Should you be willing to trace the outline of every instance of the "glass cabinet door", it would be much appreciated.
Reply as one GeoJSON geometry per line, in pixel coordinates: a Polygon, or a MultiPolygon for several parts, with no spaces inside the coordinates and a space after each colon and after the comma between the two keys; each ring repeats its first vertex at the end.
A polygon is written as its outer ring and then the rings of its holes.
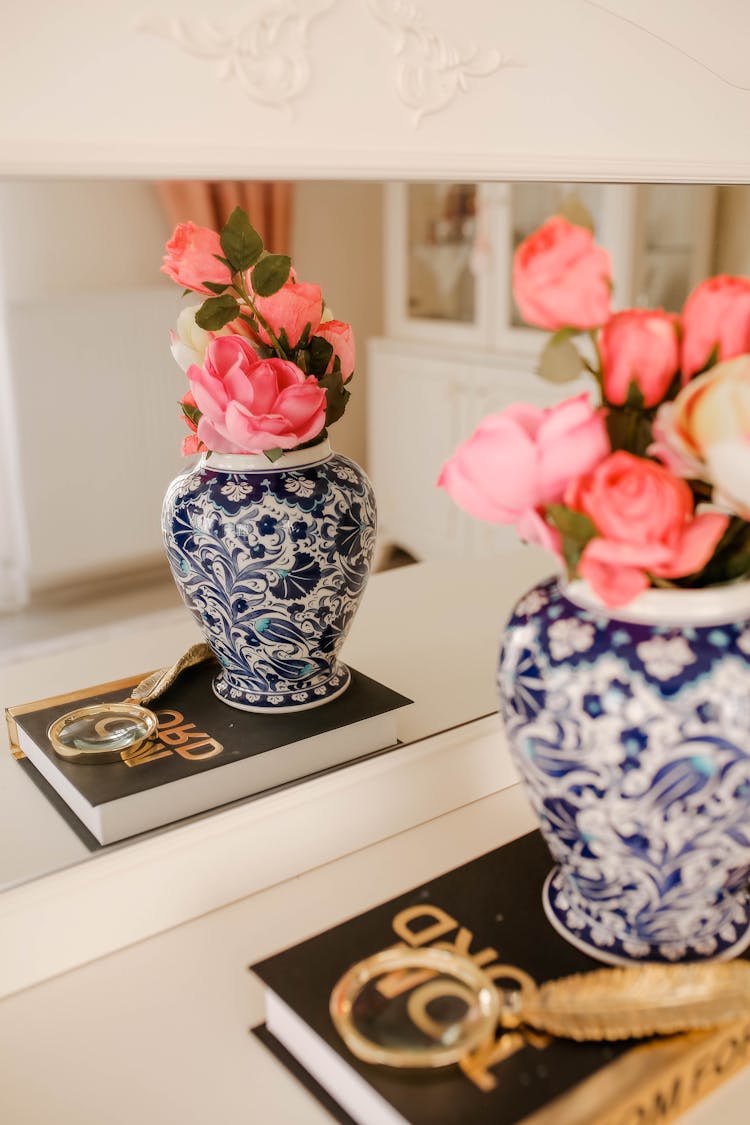
{"type": "Polygon", "coordinates": [[[481,218],[485,189],[482,185],[455,183],[412,183],[387,186],[388,258],[386,264],[387,307],[390,334],[420,339],[484,345],[488,343],[486,295],[489,264],[481,218]]]}
{"type": "Polygon", "coordinates": [[[472,252],[476,231],[477,186],[469,184],[409,184],[407,191],[407,303],[409,317],[472,324],[476,315],[476,284],[472,268],[472,252]]]}
{"type": "Polygon", "coordinates": [[[712,258],[715,217],[716,190],[713,186],[672,184],[668,185],[645,185],[639,189],[639,198],[634,275],[633,303],[640,306],[661,308],[670,312],[679,312],[692,289],[715,269],[712,258]]]}
{"type": "Polygon", "coordinates": [[[546,336],[523,322],[513,298],[511,280],[513,255],[519,244],[552,215],[563,212],[573,222],[590,216],[596,239],[610,254],[613,279],[613,310],[640,305],[678,311],[694,285],[711,272],[716,189],[699,185],[646,185],[538,182],[501,184],[429,183],[391,184],[386,187],[386,302],[387,332],[392,336],[522,355],[538,355],[546,336]]]}

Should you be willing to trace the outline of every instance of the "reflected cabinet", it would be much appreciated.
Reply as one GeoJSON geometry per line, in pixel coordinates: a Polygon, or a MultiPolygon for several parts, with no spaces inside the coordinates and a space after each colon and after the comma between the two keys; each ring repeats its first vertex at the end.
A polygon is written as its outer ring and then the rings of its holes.
{"type": "Polygon", "coordinates": [[[524,325],[512,298],[511,262],[517,245],[553,214],[590,215],[596,238],[611,254],[614,284],[613,308],[648,306],[678,312],[689,292],[713,267],[716,188],[702,185],[626,185],[537,182],[533,183],[404,183],[387,185],[385,197],[386,336],[370,343],[368,456],[379,503],[381,553],[396,545],[418,558],[470,557],[515,544],[513,529],[483,527],[457,511],[435,484],[441,464],[484,416],[522,398],[544,408],[587,384],[553,386],[536,376],[536,362],[546,334],[524,325]]]}

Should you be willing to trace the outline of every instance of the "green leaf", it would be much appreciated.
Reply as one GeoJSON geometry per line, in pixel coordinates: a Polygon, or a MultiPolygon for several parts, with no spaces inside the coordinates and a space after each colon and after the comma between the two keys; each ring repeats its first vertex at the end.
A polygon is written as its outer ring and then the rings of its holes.
{"type": "Polygon", "coordinates": [[[185,416],[193,425],[197,425],[202,416],[202,412],[198,408],[182,401],[179,402],[182,412],[185,416]]]}
{"type": "Polygon", "coordinates": [[[351,394],[344,386],[340,371],[319,377],[319,383],[326,391],[327,404],[325,424],[327,428],[338,420],[343,414],[351,394]]]}
{"type": "Polygon", "coordinates": [[[546,515],[562,534],[570,537],[585,546],[590,540],[599,534],[598,530],[592,520],[586,515],[561,504],[548,504],[545,509],[546,515]]]}
{"type": "Polygon", "coordinates": [[[180,405],[182,412],[187,418],[188,422],[192,422],[193,425],[198,425],[201,419],[202,415],[197,406],[191,406],[190,403],[185,403],[181,402],[180,405]]]}
{"type": "MultiPolygon", "coordinates": [[[[251,315],[244,312],[240,312],[238,318],[248,324],[249,327],[257,334],[259,330],[259,326],[257,320],[251,315]]],[[[271,348],[270,355],[275,354],[271,348]]]]}
{"type": "Polygon", "coordinates": [[[279,460],[279,458],[283,455],[285,451],[280,448],[274,448],[264,451],[265,455],[269,461],[273,463],[279,460]]]}
{"type": "Polygon", "coordinates": [[[291,260],[288,255],[270,254],[257,263],[252,272],[251,281],[254,292],[261,297],[268,297],[279,291],[289,278],[291,267],[291,260]]]}
{"type": "Polygon", "coordinates": [[[593,217],[578,195],[574,192],[565,197],[556,213],[566,218],[572,224],[586,228],[593,234],[595,229],[595,225],[593,217]]]}
{"type": "Polygon", "coordinates": [[[584,362],[578,351],[568,337],[558,338],[562,334],[558,332],[548,340],[540,356],[538,370],[540,376],[553,383],[563,383],[571,381],[579,376],[584,367],[584,362]]]}
{"type": "Polygon", "coordinates": [[[569,576],[574,578],[584,549],[588,542],[599,534],[598,530],[592,520],[584,514],[573,510],[561,504],[551,504],[546,506],[545,513],[548,519],[561,532],[563,554],[566,562],[569,576]]]}
{"type": "Polygon", "coordinates": [[[319,377],[324,375],[329,365],[333,352],[333,347],[330,342],[321,337],[313,336],[310,342],[309,349],[309,371],[319,377]]]}
{"type": "Polygon", "coordinates": [[[653,441],[653,423],[654,411],[641,411],[609,406],[606,412],[605,422],[612,451],[623,450],[639,457],[647,457],[647,450],[653,441]]]}
{"type": "Polygon", "coordinates": [[[628,388],[625,403],[625,408],[637,412],[642,412],[644,409],[644,396],[642,391],[636,380],[631,379],[628,388]]]}
{"type": "Polygon", "coordinates": [[[245,211],[237,206],[230,216],[220,234],[221,245],[232,272],[244,272],[257,262],[263,250],[263,242],[257,231],[253,228],[245,211]]]}
{"type": "Polygon", "coordinates": [[[221,283],[208,281],[204,281],[202,284],[211,292],[215,294],[223,294],[228,287],[228,283],[221,283]]]}
{"type": "Polygon", "coordinates": [[[237,316],[239,312],[239,306],[235,298],[228,294],[216,297],[208,298],[196,313],[195,320],[199,327],[209,331],[214,331],[223,327],[237,316]]]}
{"type": "Polygon", "coordinates": [[[570,339],[574,336],[580,334],[580,329],[570,326],[566,326],[554,332],[549,339],[550,342],[555,345],[560,344],[570,339]]]}

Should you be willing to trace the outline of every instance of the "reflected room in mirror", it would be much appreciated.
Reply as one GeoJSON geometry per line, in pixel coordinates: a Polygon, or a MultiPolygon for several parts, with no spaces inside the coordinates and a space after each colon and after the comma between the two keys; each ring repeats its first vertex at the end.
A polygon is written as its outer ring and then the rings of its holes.
{"type": "MultiPolygon", "coordinates": [[[[435,487],[440,466],[483,416],[521,398],[544,407],[570,395],[571,387],[546,382],[536,373],[541,334],[523,325],[509,286],[513,253],[518,244],[551,214],[591,215],[597,238],[612,254],[615,307],[658,306],[677,313],[696,282],[712,273],[750,274],[750,188],[725,186],[522,183],[353,183],[305,181],[289,185],[286,237],[297,276],[319,282],[332,311],[355,327],[357,358],[350,408],[332,436],[336,449],[362,466],[373,482],[380,517],[375,572],[343,654],[346,661],[415,701],[397,719],[398,738],[405,743],[491,713],[496,708],[491,670],[504,602],[496,587],[493,558],[516,545],[514,532],[470,521],[435,487]],[[468,615],[477,623],[464,654],[461,690],[453,683],[457,620],[468,615]],[[456,590],[455,563],[470,561],[476,580],[456,590]]],[[[0,705],[5,708],[139,675],[171,663],[200,637],[168,574],[160,532],[160,510],[167,485],[183,468],[179,449],[184,430],[178,405],[187,385],[170,354],[169,335],[181,306],[180,292],[160,273],[161,253],[176,220],[194,219],[151,182],[10,181],[0,185],[0,252],[3,281],[2,330],[7,361],[0,375],[3,477],[0,481],[0,705]]],[[[4,744],[0,770],[0,887],[10,887],[102,853],[74,824],[62,801],[38,784],[4,744]]],[[[518,574],[523,584],[548,565],[531,552],[518,574]]]]}

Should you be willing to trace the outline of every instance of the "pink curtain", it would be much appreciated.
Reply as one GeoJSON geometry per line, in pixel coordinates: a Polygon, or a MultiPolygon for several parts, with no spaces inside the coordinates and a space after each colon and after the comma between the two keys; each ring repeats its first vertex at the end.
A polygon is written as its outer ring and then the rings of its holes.
{"type": "Polygon", "coordinates": [[[192,220],[198,225],[219,230],[236,206],[242,207],[248,214],[251,222],[260,234],[267,249],[275,253],[290,253],[293,186],[290,182],[196,181],[160,181],[156,186],[162,205],[171,224],[192,220]]]}

